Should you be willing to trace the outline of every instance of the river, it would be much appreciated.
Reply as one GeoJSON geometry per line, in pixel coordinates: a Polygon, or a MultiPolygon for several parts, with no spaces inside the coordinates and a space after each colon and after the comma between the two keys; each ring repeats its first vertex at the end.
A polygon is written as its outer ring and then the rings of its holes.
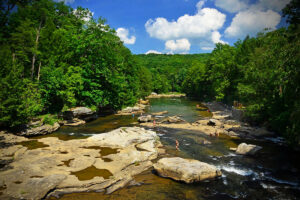
{"type": "MultiPolygon", "coordinates": [[[[211,137],[198,132],[154,127],[167,151],[169,157],[176,156],[195,159],[212,164],[221,170],[223,175],[220,178],[195,184],[186,184],[157,176],[153,170],[146,171],[135,177],[136,184],[119,190],[110,195],[106,195],[101,193],[84,193],[66,194],[60,199],[69,200],[76,200],[107,199],[111,200],[120,199],[135,199],[148,200],[163,199],[167,200],[200,199],[212,200],[219,199],[225,200],[234,199],[300,199],[300,175],[299,152],[295,152],[284,144],[280,138],[266,138],[263,140],[251,140],[233,139],[225,135],[218,137],[211,137]],[[245,156],[237,155],[229,150],[230,147],[234,147],[243,142],[260,145],[264,148],[255,156],[245,156]],[[176,138],[180,144],[180,151],[175,151],[175,142],[176,138]],[[203,144],[204,140],[212,142],[210,144],[203,144]]],[[[94,134],[99,134],[124,126],[133,126],[133,123],[137,121],[137,116],[123,116],[109,115],[111,116],[101,117],[96,120],[79,127],[63,127],[57,132],[46,137],[58,137],[65,140],[88,137],[94,134]]],[[[210,113],[196,110],[196,105],[200,103],[186,98],[161,98],[159,99],[151,99],[151,105],[147,111],[149,113],[167,110],[169,115],[179,115],[188,122],[193,122],[204,117],[210,116],[210,113]]]]}

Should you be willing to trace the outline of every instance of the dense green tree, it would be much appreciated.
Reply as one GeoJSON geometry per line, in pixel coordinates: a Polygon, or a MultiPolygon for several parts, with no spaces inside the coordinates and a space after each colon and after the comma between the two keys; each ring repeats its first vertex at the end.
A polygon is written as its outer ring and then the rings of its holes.
{"type": "Polygon", "coordinates": [[[152,80],[151,84],[152,90],[159,93],[172,92],[183,92],[182,87],[188,70],[195,62],[200,63],[204,63],[207,58],[208,58],[208,54],[199,54],[177,55],[155,54],[150,54],[146,55],[142,54],[143,55],[136,55],[135,57],[140,65],[145,67],[151,71],[152,80]]]}
{"type": "Polygon", "coordinates": [[[47,113],[56,113],[75,106],[87,106],[93,108],[109,106],[115,109],[134,104],[138,98],[151,93],[151,76],[149,70],[137,64],[131,53],[123,44],[117,36],[115,31],[109,27],[103,19],[94,20],[90,11],[80,7],[74,10],[63,3],[49,0],[39,1],[8,1],[9,8],[15,7],[14,12],[10,9],[8,14],[1,2],[1,18],[4,24],[4,29],[1,29],[1,37],[6,39],[1,41],[1,89],[0,96],[1,109],[0,120],[1,126],[13,126],[25,123],[36,115],[47,113]]]}

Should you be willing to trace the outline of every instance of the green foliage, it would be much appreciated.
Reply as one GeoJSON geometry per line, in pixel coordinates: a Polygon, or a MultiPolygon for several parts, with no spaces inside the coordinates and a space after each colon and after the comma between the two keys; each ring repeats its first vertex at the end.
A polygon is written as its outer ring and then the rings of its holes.
{"type": "Polygon", "coordinates": [[[154,54],[150,54],[146,55],[142,54],[143,55],[136,55],[135,57],[139,65],[144,67],[150,71],[149,75],[147,71],[148,80],[151,80],[150,84],[148,84],[147,89],[148,93],[152,91],[159,93],[176,92],[183,92],[183,83],[186,77],[186,72],[187,74],[188,69],[195,65],[202,63],[208,58],[208,54],[202,54],[180,55],[176,55],[154,54]]]}
{"type": "Polygon", "coordinates": [[[287,22],[288,22],[293,25],[299,26],[300,18],[300,1],[298,0],[291,0],[282,11],[284,17],[287,16],[287,22]]]}
{"type": "Polygon", "coordinates": [[[40,120],[41,118],[43,122],[45,124],[53,125],[60,120],[58,119],[57,115],[46,114],[46,115],[39,116],[40,120]]]}
{"type": "Polygon", "coordinates": [[[235,100],[239,101],[246,106],[246,117],[252,122],[259,124],[265,124],[271,129],[279,133],[287,136],[291,142],[299,143],[299,121],[297,118],[299,115],[300,90],[299,51],[299,28],[292,26],[287,29],[283,28],[272,32],[260,33],[254,38],[246,37],[244,41],[239,41],[232,47],[228,45],[218,44],[210,56],[205,65],[192,66],[188,72],[184,84],[184,89],[189,96],[200,97],[205,97],[230,104],[235,100]]]}
{"type": "Polygon", "coordinates": [[[0,103],[1,101],[0,108],[1,112],[0,113],[0,124],[3,126],[15,126],[29,122],[29,118],[34,116],[41,111],[42,108],[40,95],[38,92],[37,85],[31,82],[30,80],[21,78],[20,73],[14,66],[12,71],[10,71],[9,74],[0,80],[1,89],[0,96],[0,103]]]}
{"type": "MultiPolygon", "coordinates": [[[[109,106],[115,109],[135,104],[138,98],[143,97],[152,91],[150,71],[143,66],[139,66],[129,50],[123,44],[116,35],[114,30],[110,28],[102,18],[93,19],[90,10],[79,7],[75,11],[63,3],[49,0],[39,1],[9,1],[9,8],[15,7],[15,10],[7,14],[7,8],[0,3],[0,21],[5,25],[0,31],[0,66],[1,85],[0,98],[1,107],[0,120],[0,126],[13,126],[26,123],[34,116],[47,113],[57,113],[75,106],[87,106],[95,110],[99,107],[109,106]],[[87,17],[91,20],[86,21],[87,17]]],[[[53,119],[47,115],[45,120],[49,123],[53,123],[53,119]]]]}

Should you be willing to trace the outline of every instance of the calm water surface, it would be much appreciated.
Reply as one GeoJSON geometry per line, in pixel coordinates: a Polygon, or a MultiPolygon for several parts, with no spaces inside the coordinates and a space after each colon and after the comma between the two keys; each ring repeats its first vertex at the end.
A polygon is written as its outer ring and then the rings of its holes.
{"type": "MultiPolygon", "coordinates": [[[[300,199],[300,174],[299,153],[290,149],[283,144],[275,142],[271,140],[241,140],[235,139],[222,135],[218,138],[210,137],[195,131],[185,131],[156,127],[154,130],[158,133],[166,149],[169,156],[177,156],[196,159],[216,166],[222,171],[223,175],[218,179],[195,184],[186,184],[159,177],[151,169],[135,177],[135,180],[140,183],[140,186],[129,186],[119,190],[110,195],[106,195],[99,193],[80,193],[64,195],[61,199],[69,200],[118,199],[137,199],[148,200],[163,199],[167,200],[198,199],[209,199],[214,200],[221,199],[225,200],[230,199],[300,199]],[[229,151],[229,147],[236,147],[242,142],[261,145],[264,148],[254,157],[250,157],[237,155],[229,151]],[[181,151],[179,152],[175,150],[175,142],[176,138],[179,142],[181,151]],[[212,144],[204,145],[202,141],[210,141],[212,144]]],[[[131,126],[130,124],[137,121],[137,116],[112,116],[103,117],[79,127],[64,127],[50,136],[57,137],[64,139],[73,139],[87,137],[93,134],[99,134],[124,126],[131,126]]],[[[189,100],[185,98],[162,98],[160,99],[151,99],[151,105],[146,112],[150,113],[168,110],[168,115],[179,115],[188,122],[193,122],[204,117],[209,117],[209,113],[205,111],[200,111],[195,108],[199,102],[189,100]]]]}

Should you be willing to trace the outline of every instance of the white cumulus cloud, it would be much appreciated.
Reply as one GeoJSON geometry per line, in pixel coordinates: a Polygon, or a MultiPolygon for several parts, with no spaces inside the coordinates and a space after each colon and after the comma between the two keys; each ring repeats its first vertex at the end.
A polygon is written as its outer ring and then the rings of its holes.
{"type": "Polygon", "coordinates": [[[218,31],[214,31],[212,34],[212,40],[216,45],[216,43],[229,44],[226,42],[221,40],[221,35],[218,31]]]}
{"type": "Polygon", "coordinates": [[[165,46],[166,49],[171,51],[173,53],[185,53],[189,51],[190,49],[191,44],[190,43],[188,40],[189,39],[184,38],[182,39],[174,40],[170,40],[166,41],[165,46]]]}
{"type": "Polygon", "coordinates": [[[247,9],[257,10],[266,11],[270,9],[278,12],[282,10],[291,0],[258,0],[254,3],[250,4],[250,1],[248,0],[215,0],[215,6],[224,10],[228,12],[235,13],[240,11],[249,10],[247,9]]]}
{"type": "Polygon", "coordinates": [[[224,10],[228,12],[233,13],[246,9],[249,5],[248,4],[248,0],[216,0],[215,2],[215,6],[224,10]]]}
{"type": "Polygon", "coordinates": [[[271,10],[263,11],[251,9],[250,10],[242,11],[237,14],[233,19],[230,26],[225,30],[225,35],[228,37],[234,37],[241,38],[241,39],[247,35],[248,34],[253,36],[254,35],[258,32],[262,31],[266,28],[275,29],[276,27],[279,23],[281,19],[281,17],[278,13],[271,10]]]}
{"type": "Polygon", "coordinates": [[[249,0],[216,0],[215,3],[216,6],[225,10],[233,13],[237,13],[233,19],[230,26],[225,30],[225,37],[234,37],[242,39],[244,37],[248,34],[253,36],[259,32],[264,30],[265,28],[276,29],[277,25],[280,23],[281,17],[278,12],[282,10],[291,0],[258,0],[251,4],[249,0]]]}
{"type": "Polygon", "coordinates": [[[203,46],[205,47],[201,47],[201,49],[206,51],[210,51],[214,49],[214,47],[207,47],[203,46]]]}
{"type": "Polygon", "coordinates": [[[150,50],[145,53],[146,54],[163,54],[161,52],[154,50],[150,50]]]}
{"type": "Polygon", "coordinates": [[[262,9],[267,10],[269,9],[280,12],[291,0],[260,0],[255,4],[254,3],[253,8],[256,9],[262,9]]]}
{"type": "MultiPolygon", "coordinates": [[[[197,10],[196,14],[192,15],[186,14],[173,21],[168,20],[165,18],[161,17],[154,19],[149,19],[145,24],[146,30],[151,37],[159,39],[165,41],[167,41],[165,45],[167,50],[171,50],[171,47],[178,46],[178,40],[186,39],[185,45],[189,43],[189,47],[194,44],[200,45],[204,41],[212,46],[214,46],[215,41],[212,40],[217,38],[215,34],[213,38],[213,33],[217,31],[219,34],[218,30],[223,27],[227,16],[216,9],[212,8],[204,8],[205,0],[200,0],[196,6],[197,10]]],[[[220,39],[221,37],[221,33],[219,39],[218,37],[218,42],[224,42],[220,39]]]]}
{"type": "Polygon", "coordinates": [[[135,36],[131,36],[129,39],[129,33],[128,29],[124,28],[119,28],[116,30],[117,34],[117,35],[121,40],[122,41],[126,44],[135,44],[136,38],[135,36]]]}
{"type": "Polygon", "coordinates": [[[151,19],[147,21],[145,25],[146,29],[150,36],[158,39],[165,40],[183,38],[197,38],[206,36],[212,32],[221,28],[225,22],[226,16],[215,9],[207,8],[200,9],[197,14],[192,16],[188,15],[187,14],[178,18],[177,21],[173,21],[169,22],[166,18],[157,18],[154,20],[151,19]]]}

